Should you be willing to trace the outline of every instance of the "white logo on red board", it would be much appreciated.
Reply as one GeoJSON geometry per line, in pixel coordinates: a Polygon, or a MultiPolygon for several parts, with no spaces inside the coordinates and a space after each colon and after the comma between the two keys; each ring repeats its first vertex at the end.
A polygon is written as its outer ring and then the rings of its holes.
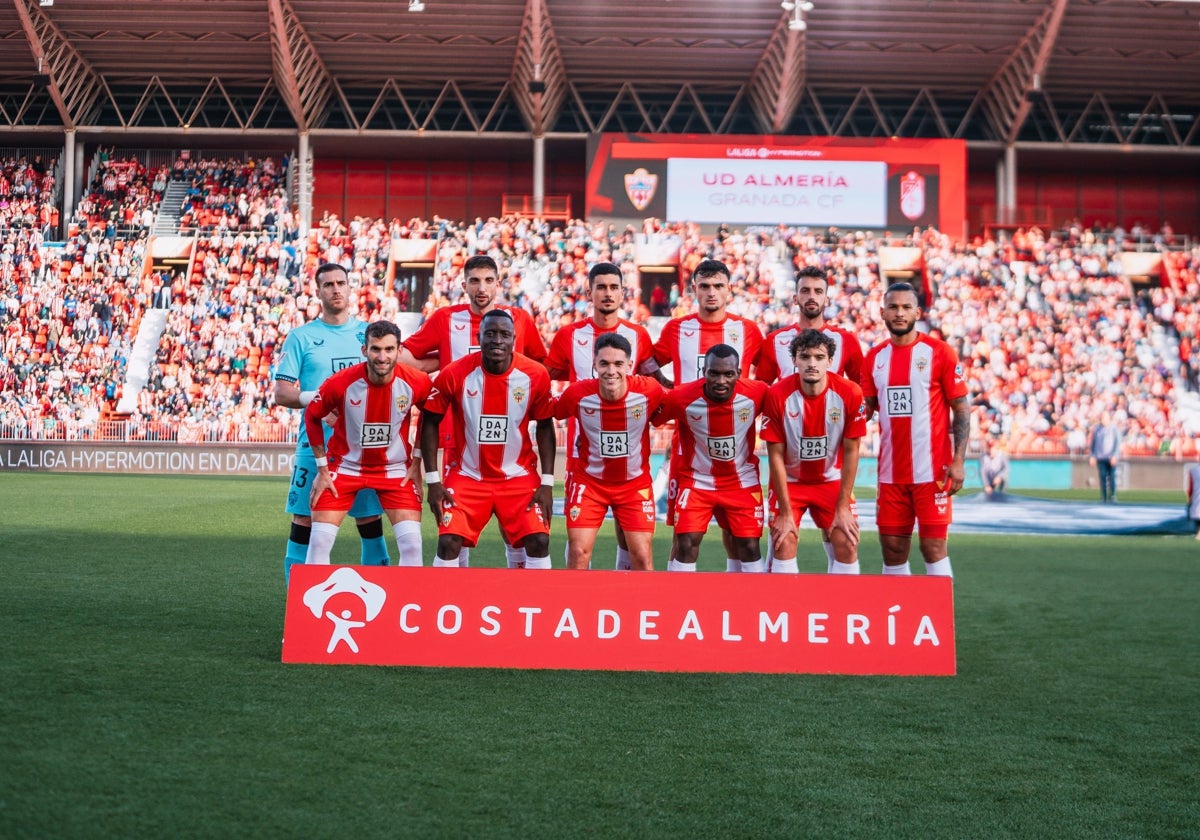
{"type": "Polygon", "coordinates": [[[644,167],[638,167],[635,171],[624,175],[624,183],[627,196],[636,210],[641,211],[647,207],[654,197],[658,183],[658,175],[649,173],[644,167]]]}
{"type": "Polygon", "coordinates": [[[365,580],[351,567],[344,566],[335,569],[325,581],[308,589],[303,596],[303,603],[316,619],[325,618],[332,622],[333,627],[326,653],[332,653],[339,643],[344,643],[353,653],[359,653],[359,648],[351,633],[353,629],[364,627],[379,615],[386,599],[386,591],[380,586],[365,580]],[[330,600],[343,594],[361,600],[363,607],[362,612],[346,607],[337,612],[326,608],[330,600]]]}
{"type": "Polygon", "coordinates": [[[921,218],[925,212],[925,177],[911,170],[902,176],[899,183],[900,203],[900,210],[906,218],[915,221],[921,218]]]}

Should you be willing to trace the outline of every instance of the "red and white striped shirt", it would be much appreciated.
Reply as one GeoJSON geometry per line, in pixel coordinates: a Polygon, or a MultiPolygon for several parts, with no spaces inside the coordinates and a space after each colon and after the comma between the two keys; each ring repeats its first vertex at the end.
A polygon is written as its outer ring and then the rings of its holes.
{"type": "Polygon", "coordinates": [[[367,379],[367,364],[361,363],[334,373],[322,383],[317,395],[305,409],[304,421],[309,440],[319,441],[323,439],[322,418],[336,410],[338,418],[326,448],[330,471],[350,475],[404,477],[410,465],[412,450],[409,442],[412,408],[422,404],[430,393],[431,383],[427,373],[397,363],[391,382],[384,385],[374,385],[367,379]]]}
{"type": "Polygon", "coordinates": [[[571,385],[558,399],[555,409],[555,417],[575,420],[580,431],[577,452],[568,467],[574,472],[581,471],[596,479],[609,483],[622,483],[649,476],[650,438],[650,419],[663,401],[664,391],[657,381],[648,377],[634,376],[628,379],[628,389],[623,398],[611,402],[602,398],[599,392],[599,379],[588,379],[571,385]]]}
{"type": "Polygon", "coordinates": [[[549,419],[553,416],[549,377],[543,365],[516,353],[509,370],[502,374],[490,374],[483,369],[481,354],[473,354],[442,368],[424,408],[438,415],[450,415],[453,420],[453,442],[447,453],[448,470],[456,470],[474,480],[498,480],[539,474],[539,464],[528,426],[533,421],[549,419]]]}
{"type": "MultiPolygon", "coordinates": [[[[756,378],[770,384],[796,372],[794,362],[789,351],[792,340],[803,330],[798,326],[790,326],[771,333],[764,342],[756,366],[756,378]]],[[[831,324],[825,324],[821,331],[835,340],[836,348],[829,367],[829,372],[838,374],[856,383],[860,381],[863,361],[863,353],[858,339],[849,331],[831,324]]]]}
{"type": "Polygon", "coordinates": [[[674,364],[673,380],[676,386],[703,378],[704,357],[708,350],[719,344],[728,344],[739,352],[741,375],[747,378],[758,356],[763,339],[760,331],[754,322],[736,315],[727,315],[719,322],[704,322],[695,314],[667,321],[654,347],[654,355],[660,365],[674,364]]]}
{"type": "Polygon", "coordinates": [[[841,480],[843,440],[860,438],[865,435],[866,415],[861,388],[852,381],[833,373],[828,373],[826,387],[819,395],[811,397],[803,393],[799,376],[795,374],[786,377],[768,389],[763,409],[764,419],[761,436],[764,441],[784,444],[784,462],[789,480],[800,483],[815,484],[841,480]]]}
{"type": "MultiPolygon", "coordinates": [[[[621,319],[614,328],[604,329],[597,327],[592,317],[567,325],[559,329],[552,341],[546,365],[556,379],[561,371],[566,371],[568,382],[574,383],[593,377],[594,346],[596,338],[607,333],[615,332],[625,337],[630,343],[632,351],[631,362],[633,372],[644,371],[644,366],[652,357],[652,342],[646,328],[621,319]]],[[[566,447],[569,470],[576,453],[578,428],[574,416],[568,416],[566,447]]]]}
{"type": "Polygon", "coordinates": [[[741,379],[736,382],[733,396],[725,403],[710,401],[704,394],[704,380],[697,380],[668,392],[655,422],[661,424],[670,419],[675,419],[680,453],[675,460],[677,477],[701,489],[718,490],[761,487],[759,459],[756,453],[756,425],[767,390],[767,385],[753,380],[741,379]]]}
{"type": "MultiPolygon", "coordinates": [[[[419,329],[402,343],[415,359],[437,358],[443,368],[450,363],[480,350],[479,337],[481,314],[473,312],[468,304],[459,304],[434,311],[419,329]]],[[[515,336],[514,351],[541,362],[546,356],[546,349],[532,317],[523,309],[505,306],[496,306],[513,316],[515,336]]]]}
{"type": "Polygon", "coordinates": [[[621,318],[613,328],[605,329],[596,326],[593,317],[563,326],[555,333],[545,364],[550,371],[567,371],[567,381],[572,383],[593,377],[594,346],[596,338],[607,333],[615,332],[629,340],[632,349],[631,366],[634,372],[642,371],[644,365],[652,356],[652,344],[649,334],[645,328],[621,318]]]}
{"type": "Polygon", "coordinates": [[[900,346],[889,340],[871,349],[866,357],[862,385],[864,396],[877,398],[881,436],[878,471],[879,483],[913,484],[944,480],[952,457],[950,426],[950,401],[967,395],[963,370],[953,349],[947,343],[919,333],[911,345],[900,346]]]}

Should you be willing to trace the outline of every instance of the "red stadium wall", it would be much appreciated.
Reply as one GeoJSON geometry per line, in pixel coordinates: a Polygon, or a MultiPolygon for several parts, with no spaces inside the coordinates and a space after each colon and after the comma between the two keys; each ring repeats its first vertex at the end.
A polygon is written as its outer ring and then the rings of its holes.
{"type": "MultiPolygon", "coordinates": [[[[1017,188],[1018,220],[1036,219],[1045,216],[1054,228],[1077,218],[1084,226],[1109,229],[1119,224],[1128,230],[1138,223],[1151,232],[1157,232],[1165,222],[1177,233],[1200,234],[1200,193],[1194,179],[1174,173],[1067,172],[1033,171],[1027,169],[1020,172],[1017,188]]],[[[986,220],[993,217],[996,198],[996,182],[994,170],[971,170],[968,174],[967,199],[969,228],[973,235],[982,233],[986,220]]]]}
{"type": "MultiPolygon", "coordinates": [[[[532,193],[532,166],[525,161],[444,161],[321,159],[314,161],[314,217],[327,210],[344,219],[359,215],[385,219],[441,216],[460,220],[500,215],[502,195],[532,193]]],[[[1119,222],[1128,230],[1137,222],[1155,232],[1166,220],[1177,233],[1200,233],[1200,192],[1194,179],[1174,173],[1142,173],[1037,171],[1025,168],[1018,178],[1018,204],[1026,217],[1047,214],[1053,227],[1077,218],[1086,225],[1108,228],[1119,222]]],[[[996,186],[994,169],[970,168],[966,196],[969,232],[979,234],[995,208],[996,186]]],[[[546,194],[569,194],[574,215],[583,213],[586,174],[582,160],[547,163],[546,194]]]]}
{"type": "MultiPolygon", "coordinates": [[[[473,160],[401,160],[319,159],[314,161],[314,220],[327,211],[346,219],[357,215],[388,219],[431,218],[435,215],[455,220],[463,220],[500,215],[503,194],[532,195],[532,167],[529,162],[473,160]]],[[[549,195],[570,195],[573,213],[582,213],[585,170],[581,162],[547,162],[545,193],[549,195]]]]}

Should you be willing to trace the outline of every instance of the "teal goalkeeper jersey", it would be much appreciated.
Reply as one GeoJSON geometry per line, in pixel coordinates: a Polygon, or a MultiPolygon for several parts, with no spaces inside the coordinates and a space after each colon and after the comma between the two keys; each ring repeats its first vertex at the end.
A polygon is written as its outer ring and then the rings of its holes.
{"type": "MultiPolygon", "coordinates": [[[[318,318],[294,329],[286,337],[275,375],[275,380],[298,383],[300,391],[315,391],[333,373],[363,361],[362,347],[364,343],[367,323],[353,318],[344,325],[332,326],[318,318]]],[[[296,451],[309,449],[303,424],[301,424],[296,451]]],[[[326,430],[327,439],[332,430],[326,430]]]]}

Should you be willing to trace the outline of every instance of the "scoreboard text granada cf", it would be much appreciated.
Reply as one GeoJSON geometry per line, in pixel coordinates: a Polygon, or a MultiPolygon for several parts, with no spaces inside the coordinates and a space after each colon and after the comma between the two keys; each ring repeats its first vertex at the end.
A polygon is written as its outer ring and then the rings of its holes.
{"type": "Polygon", "coordinates": [[[505,569],[453,569],[340,566],[294,566],[289,586],[282,660],[291,663],[707,672],[954,675],[955,661],[952,579],[943,577],[687,574],[592,571],[515,572],[505,569]]]}

